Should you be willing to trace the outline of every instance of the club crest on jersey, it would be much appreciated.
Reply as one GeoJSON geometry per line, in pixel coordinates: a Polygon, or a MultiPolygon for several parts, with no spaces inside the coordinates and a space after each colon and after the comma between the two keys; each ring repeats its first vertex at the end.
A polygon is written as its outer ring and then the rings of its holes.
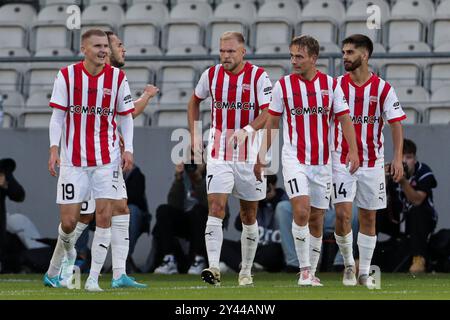
{"type": "Polygon", "coordinates": [[[324,96],[328,96],[329,95],[328,90],[321,90],[321,95],[324,96]]]}
{"type": "Polygon", "coordinates": [[[378,101],[378,100],[377,96],[370,96],[369,100],[371,104],[372,103],[377,103],[378,101]]]}
{"type": "Polygon", "coordinates": [[[248,91],[252,90],[251,89],[251,88],[250,84],[242,84],[242,90],[245,91],[247,90],[248,91]]]}
{"type": "Polygon", "coordinates": [[[107,88],[103,88],[103,97],[105,97],[107,95],[111,95],[111,89],[107,88]]]}

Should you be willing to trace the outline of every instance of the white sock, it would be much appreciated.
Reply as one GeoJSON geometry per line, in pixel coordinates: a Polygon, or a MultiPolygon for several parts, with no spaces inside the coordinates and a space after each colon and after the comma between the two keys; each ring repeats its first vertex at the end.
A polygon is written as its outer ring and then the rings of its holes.
{"type": "Polygon", "coordinates": [[[223,240],[222,219],[210,216],[209,216],[206,224],[205,235],[205,240],[208,257],[209,267],[211,267],[219,269],[219,265],[221,249],[222,244],[223,240]]]}
{"type": "Polygon", "coordinates": [[[311,274],[314,275],[316,271],[317,267],[320,257],[322,245],[322,236],[318,238],[310,234],[310,250],[309,252],[310,256],[311,270],[311,274]]]}
{"type": "Polygon", "coordinates": [[[88,226],[89,225],[81,222],[78,222],[76,226],[74,240],[75,245],[81,235],[88,226]]]}
{"type": "Polygon", "coordinates": [[[242,258],[240,274],[243,275],[250,275],[253,264],[254,259],[257,249],[259,238],[259,234],[258,223],[256,222],[252,225],[248,225],[242,224],[243,229],[241,235],[241,250],[242,258]]]}
{"type": "Polygon", "coordinates": [[[358,235],[357,242],[359,250],[359,275],[368,275],[370,270],[371,261],[376,244],[377,238],[376,236],[371,236],[365,235],[359,232],[358,235]]]}
{"type": "Polygon", "coordinates": [[[71,232],[72,233],[67,234],[63,231],[59,223],[58,230],[58,237],[55,249],[54,250],[48,271],[48,276],[52,278],[59,275],[61,267],[62,262],[65,254],[69,261],[75,260],[76,256],[76,252],[74,248],[74,241],[75,231],[71,232]]]}
{"type": "Polygon", "coordinates": [[[111,235],[112,264],[113,270],[113,278],[117,279],[121,277],[121,275],[126,274],[126,261],[128,256],[129,246],[129,228],[130,214],[124,215],[112,216],[111,235]]]}
{"type": "Polygon", "coordinates": [[[91,263],[91,267],[89,277],[90,277],[97,281],[107,255],[108,250],[111,240],[111,228],[101,228],[97,226],[94,235],[91,252],[92,259],[91,263]]]}
{"type": "Polygon", "coordinates": [[[355,263],[353,255],[353,235],[352,231],[349,231],[351,232],[344,236],[340,236],[335,233],[334,234],[336,241],[336,242],[343,257],[344,261],[344,265],[345,267],[350,266],[355,266],[355,263]]]}
{"type": "Polygon", "coordinates": [[[299,265],[300,269],[310,267],[311,265],[309,256],[310,238],[309,227],[307,223],[305,226],[299,226],[292,220],[292,234],[294,239],[295,247],[297,255],[299,261],[299,265]]]}

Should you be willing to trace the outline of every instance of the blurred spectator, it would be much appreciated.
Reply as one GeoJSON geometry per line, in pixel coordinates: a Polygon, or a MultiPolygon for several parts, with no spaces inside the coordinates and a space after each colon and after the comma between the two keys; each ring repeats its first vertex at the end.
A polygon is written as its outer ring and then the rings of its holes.
{"type": "Polygon", "coordinates": [[[160,205],[157,209],[156,216],[156,223],[153,229],[154,243],[156,247],[154,260],[157,267],[153,272],[159,274],[173,274],[181,272],[185,272],[188,267],[188,274],[200,274],[207,264],[206,258],[206,250],[204,236],[205,229],[208,213],[208,207],[206,187],[206,168],[205,164],[198,165],[194,164],[186,164],[180,163],[175,166],[175,178],[173,182],[168,195],[167,204],[160,205]],[[189,242],[189,252],[187,257],[177,238],[181,238],[189,242]]]}
{"type": "Polygon", "coordinates": [[[418,161],[416,156],[417,148],[414,142],[408,139],[404,139],[403,150],[403,161],[406,165],[407,169],[398,184],[396,189],[400,200],[402,204],[402,213],[405,220],[405,231],[410,243],[410,248],[413,259],[409,271],[413,273],[426,272],[426,264],[428,240],[437,223],[437,213],[434,207],[432,189],[437,188],[437,182],[429,166],[422,162],[418,161]]]}
{"type": "Polygon", "coordinates": [[[8,158],[6,159],[1,159],[0,162],[0,272],[1,270],[1,266],[5,259],[6,241],[6,210],[5,201],[6,197],[13,201],[20,202],[24,201],[25,197],[25,192],[23,188],[16,180],[13,175],[13,173],[16,167],[16,162],[12,159],[8,158]]]}
{"type": "MultiPolygon", "coordinates": [[[[253,267],[254,271],[260,271],[279,272],[284,266],[283,251],[281,245],[281,238],[279,229],[275,219],[275,210],[280,201],[287,200],[288,196],[284,190],[276,187],[277,179],[276,175],[271,175],[267,177],[267,197],[259,202],[258,206],[257,219],[259,230],[259,240],[253,267]]],[[[222,269],[230,268],[239,273],[241,258],[241,242],[224,239],[221,254],[221,263],[222,269]]],[[[239,213],[235,221],[235,228],[242,232],[242,224],[239,213]]]]}

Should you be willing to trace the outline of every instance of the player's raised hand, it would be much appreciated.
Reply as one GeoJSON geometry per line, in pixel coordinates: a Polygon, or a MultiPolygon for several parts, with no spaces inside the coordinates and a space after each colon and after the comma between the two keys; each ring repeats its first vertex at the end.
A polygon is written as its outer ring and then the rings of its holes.
{"type": "Polygon", "coordinates": [[[128,151],[125,151],[122,156],[122,168],[124,172],[130,171],[133,168],[134,158],[132,153],[128,151]]]}
{"type": "Polygon", "coordinates": [[[403,164],[401,160],[399,159],[394,159],[391,163],[390,168],[390,172],[393,178],[394,182],[399,182],[402,177],[403,177],[404,173],[403,164]]]}
{"type": "Polygon", "coordinates": [[[350,168],[349,170],[350,174],[353,174],[357,171],[360,166],[359,157],[357,153],[355,152],[349,152],[347,155],[345,164],[348,166],[350,163],[350,168]]]}
{"type": "Polygon", "coordinates": [[[59,155],[58,148],[57,146],[52,146],[51,148],[50,146],[49,155],[48,168],[50,175],[56,177],[57,175],[55,164],[58,168],[60,165],[60,159],[59,155]]]}
{"type": "Polygon", "coordinates": [[[152,98],[157,94],[159,93],[159,88],[150,84],[147,84],[144,90],[143,94],[147,96],[148,98],[152,98]]]}

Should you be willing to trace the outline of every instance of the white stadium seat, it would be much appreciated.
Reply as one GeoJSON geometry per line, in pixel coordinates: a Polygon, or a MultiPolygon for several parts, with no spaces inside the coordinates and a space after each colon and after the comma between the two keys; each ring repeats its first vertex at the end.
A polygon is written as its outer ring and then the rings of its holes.
{"type": "Polygon", "coordinates": [[[423,112],[428,104],[429,100],[429,95],[425,88],[418,86],[410,86],[402,87],[400,86],[395,88],[396,93],[402,107],[408,118],[402,123],[409,124],[413,124],[418,123],[422,121],[423,112]]]}
{"type": "Polygon", "coordinates": [[[251,2],[247,2],[236,1],[232,2],[223,2],[217,6],[213,13],[215,18],[240,19],[244,21],[249,24],[250,24],[255,20],[257,15],[257,11],[255,5],[251,2]]]}
{"type": "Polygon", "coordinates": [[[174,6],[170,12],[170,19],[185,19],[201,21],[205,23],[207,22],[207,20],[213,16],[213,12],[211,7],[208,3],[198,2],[183,2],[178,4],[174,6]]]}
{"type": "Polygon", "coordinates": [[[24,91],[30,94],[36,91],[45,90],[52,90],[55,78],[59,70],[60,69],[44,68],[31,68],[26,75],[26,79],[24,91]]]}
{"type": "Polygon", "coordinates": [[[169,91],[173,89],[188,89],[193,91],[194,87],[194,81],[196,80],[197,74],[196,70],[192,66],[186,65],[177,65],[171,66],[167,65],[162,67],[159,73],[159,85],[161,92],[165,92],[169,91]]]}
{"type": "Polygon", "coordinates": [[[432,92],[436,91],[436,90],[445,86],[450,87],[450,62],[443,62],[441,63],[437,62],[429,65],[428,70],[429,87],[432,92]]]}
{"type": "Polygon", "coordinates": [[[21,74],[17,71],[14,69],[5,68],[1,68],[0,71],[0,88],[1,92],[6,91],[20,90],[21,80],[21,74]]]}
{"type": "Polygon", "coordinates": [[[385,79],[391,83],[394,87],[399,86],[414,86],[420,84],[421,80],[421,71],[419,66],[413,63],[405,63],[393,61],[394,62],[389,62],[384,65],[384,75],[385,79]]]}
{"type": "Polygon", "coordinates": [[[25,103],[24,97],[17,91],[4,91],[3,88],[0,92],[0,94],[2,97],[3,101],[3,105],[5,108],[16,109],[20,109],[24,107],[25,103]]]}
{"type": "Polygon", "coordinates": [[[224,32],[229,31],[237,31],[242,33],[247,40],[247,29],[246,25],[242,22],[237,20],[221,18],[213,18],[209,23],[206,29],[207,31],[207,45],[210,49],[212,54],[218,53],[220,42],[220,37],[224,32]]]}
{"type": "Polygon", "coordinates": [[[49,106],[49,102],[52,94],[52,90],[40,90],[38,91],[34,91],[28,98],[26,102],[26,107],[29,108],[46,108],[49,106]]]}

